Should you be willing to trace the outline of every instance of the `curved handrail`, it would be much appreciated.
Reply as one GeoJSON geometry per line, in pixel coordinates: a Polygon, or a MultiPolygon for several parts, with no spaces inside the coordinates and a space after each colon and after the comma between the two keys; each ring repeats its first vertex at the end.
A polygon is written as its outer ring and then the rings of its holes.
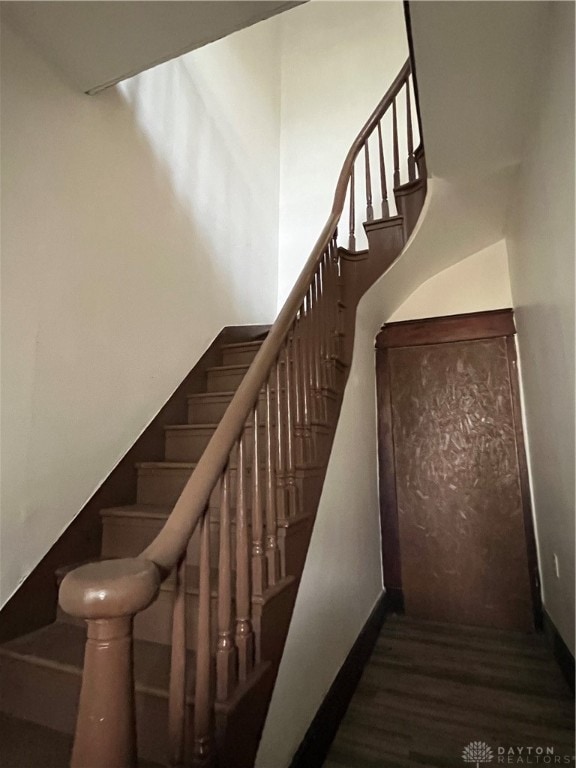
{"type": "Polygon", "coordinates": [[[305,297],[322,255],[335,235],[344,207],[348,185],[355,160],[369,137],[400,91],[411,71],[411,64],[408,58],[388,90],[356,137],[345,159],[339,176],[329,217],[301,273],[271,329],[249,368],[206,448],[161,531],[140,556],[152,561],[167,573],[177,565],[207,505],[212,492],[228,461],[231,452],[240,434],[276,359],[305,297]]]}
{"type": "MultiPolygon", "coordinates": [[[[198,528],[199,559],[194,698],[194,754],[198,764],[208,764],[214,735],[211,717],[214,690],[217,701],[227,701],[236,682],[243,682],[262,658],[252,614],[253,599],[289,575],[279,530],[302,511],[297,470],[325,462],[326,435],[333,405],[344,389],[337,370],[348,353],[343,340],[350,317],[341,304],[340,258],[337,248],[338,227],[347,198],[350,206],[349,233],[351,250],[355,250],[355,162],[364,149],[367,221],[374,219],[369,141],[377,130],[382,219],[390,219],[382,126],[384,116],[392,106],[392,142],[394,192],[401,186],[397,99],[405,87],[407,180],[414,183],[425,170],[423,154],[413,148],[411,87],[411,60],[407,61],[356,137],[345,158],[338,180],[329,217],[287,300],[244,377],[157,538],[138,557],[103,561],[71,571],[60,586],[60,603],[65,610],[88,621],[88,638],[72,765],[81,768],[88,761],[101,768],[114,764],[132,765],[136,757],[134,692],[130,669],[132,618],[156,600],[162,579],[175,573],[172,613],[171,670],[168,697],[168,724],[171,765],[182,765],[185,748],[187,644],[186,578],[188,545],[198,528]],[[215,649],[212,636],[210,510],[219,494],[217,641],[215,649]],[[215,690],[211,686],[211,669],[215,651],[215,690]],[[233,494],[235,534],[230,532],[233,494]],[[263,414],[258,404],[263,392],[263,414]]],[[[414,212],[407,206],[398,222],[406,235],[414,212]]]]}

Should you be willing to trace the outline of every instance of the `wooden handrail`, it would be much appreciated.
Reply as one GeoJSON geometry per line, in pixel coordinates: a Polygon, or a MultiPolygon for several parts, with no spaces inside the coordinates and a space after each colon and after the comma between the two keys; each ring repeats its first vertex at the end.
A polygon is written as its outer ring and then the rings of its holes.
{"type": "MultiPolygon", "coordinates": [[[[265,590],[287,576],[286,555],[279,532],[299,511],[296,469],[327,457],[320,451],[316,427],[329,422],[329,391],[334,393],[341,350],[340,265],[336,233],[349,193],[351,250],[355,249],[355,160],[364,149],[367,219],[373,218],[371,167],[368,141],[376,129],[383,218],[390,218],[382,134],[382,119],[391,106],[393,110],[394,187],[400,186],[400,171],[396,99],[404,86],[409,113],[411,64],[408,59],[350,147],[337,182],[330,215],[278,317],[253,360],[162,529],[138,558],[99,562],[74,570],[63,579],[59,599],[65,611],[88,620],[88,642],[72,766],[82,768],[95,739],[99,747],[91,756],[93,768],[135,764],[136,752],[133,686],[130,657],[132,617],[147,607],[157,596],[161,581],[176,569],[174,598],[169,713],[170,765],[181,766],[185,754],[186,682],[186,552],[191,539],[200,524],[200,570],[196,659],[193,760],[195,766],[208,766],[213,755],[212,690],[218,702],[226,701],[238,681],[245,683],[260,658],[260,629],[252,611],[254,598],[261,600],[265,590]],[[210,536],[210,502],[220,493],[220,531],[218,573],[217,643],[213,650],[211,637],[210,536]],[[232,534],[232,472],[235,476],[235,514],[232,534]],[[216,687],[212,686],[212,653],[216,655],[216,687]],[[264,394],[265,414],[261,418],[257,405],[264,394]],[[114,720],[100,713],[116,711],[114,720]],[[231,573],[233,557],[236,576],[233,583],[231,573]],[[260,442],[259,428],[264,430],[264,441],[260,442]],[[107,657],[98,644],[103,639],[107,657]],[[261,471],[261,453],[266,467],[261,471]]],[[[411,182],[424,159],[413,147],[412,124],[408,114],[408,175],[411,182]]]]}
{"type": "Polygon", "coordinates": [[[215,432],[187,483],[163,528],[141,556],[154,562],[165,572],[169,572],[177,564],[205,509],[211,493],[227,463],[229,455],[243,428],[284,342],[307,292],[322,255],[334,236],[344,207],[348,185],[354,162],[365,142],[376,128],[380,120],[402,88],[411,71],[411,60],[407,60],[383,98],[368,119],[349,150],[340,173],[329,217],[300,275],[270,331],[238,388],[215,432]]]}

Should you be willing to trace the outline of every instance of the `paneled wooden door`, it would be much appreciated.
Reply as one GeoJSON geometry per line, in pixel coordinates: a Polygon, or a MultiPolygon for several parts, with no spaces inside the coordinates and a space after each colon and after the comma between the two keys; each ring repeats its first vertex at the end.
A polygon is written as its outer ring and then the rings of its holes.
{"type": "Polygon", "coordinates": [[[380,489],[385,583],[391,595],[411,616],[457,623],[530,631],[539,617],[539,586],[519,402],[512,309],[384,325],[376,340],[379,414],[380,489]]]}

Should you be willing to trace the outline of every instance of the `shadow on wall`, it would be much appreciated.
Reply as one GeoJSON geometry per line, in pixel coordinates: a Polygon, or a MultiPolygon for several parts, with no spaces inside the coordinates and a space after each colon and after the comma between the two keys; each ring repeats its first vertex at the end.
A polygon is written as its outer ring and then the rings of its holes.
{"type": "MultiPolygon", "coordinates": [[[[272,178],[268,146],[261,146],[258,124],[274,122],[275,117],[265,113],[271,111],[270,99],[253,84],[251,72],[240,55],[230,58],[228,71],[217,61],[215,74],[226,78],[233,71],[233,82],[242,83],[250,90],[250,109],[255,123],[253,131],[249,131],[235,119],[236,108],[242,108],[241,98],[236,106],[227,101],[221,88],[214,88],[210,66],[197,66],[194,53],[168,63],[118,85],[118,90],[133,111],[136,122],[163,170],[184,213],[194,222],[194,226],[209,251],[211,265],[228,270],[234,254],[244,250],[242,278],[230,287],[235,299],[241,304],[252,298],[246,290],[246,284],[260,279],[262,266],[257,256],[268,258],[270,273],[275,269],[275,253],[270,251],[270,241],[277,238],[277,171],[272,178]],[[258,162],[259,149],[263,153],[262,161],[258,162]]],[[[236,99],[242,92],[236,88],[236,99]]]]}

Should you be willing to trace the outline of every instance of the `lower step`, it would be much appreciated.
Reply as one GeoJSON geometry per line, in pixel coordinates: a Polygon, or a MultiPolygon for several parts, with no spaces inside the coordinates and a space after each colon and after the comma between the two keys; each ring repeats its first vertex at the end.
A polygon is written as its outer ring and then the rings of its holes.
{"type": "MultiPolygon", "coordinates": [[[[13,717],[23,719],[60,732],[70,734],[74,733],[81,682],[86,633],[84,628],[57,622],[38,631],[0,646],[0,673],[3,691],[11,694],[0,697],[0,711],[13,717]]],[[[138,753],[141,758],[163,765],[167,764],[168,734],[167,712],[170,659],[170,646],[136,640],[134,644],[134,663],[138,744],[138,753]]],[[[217,719],[225,722],[236,708],[240,717],[242,704],[256,692],[268,670],[268,665],[262,664],[254,670],[246,684],[237,690],[231,700],[217,707],[217,719]]],[[[192,722],[194,655],[190,652],[188,663],[189,676],[188,691],[188,720],[192,722]]],[[[235,763],[222,763],[231,767],[235,763]]],[[[190,731],[187,740],[191,742],[190,731]]]]}

